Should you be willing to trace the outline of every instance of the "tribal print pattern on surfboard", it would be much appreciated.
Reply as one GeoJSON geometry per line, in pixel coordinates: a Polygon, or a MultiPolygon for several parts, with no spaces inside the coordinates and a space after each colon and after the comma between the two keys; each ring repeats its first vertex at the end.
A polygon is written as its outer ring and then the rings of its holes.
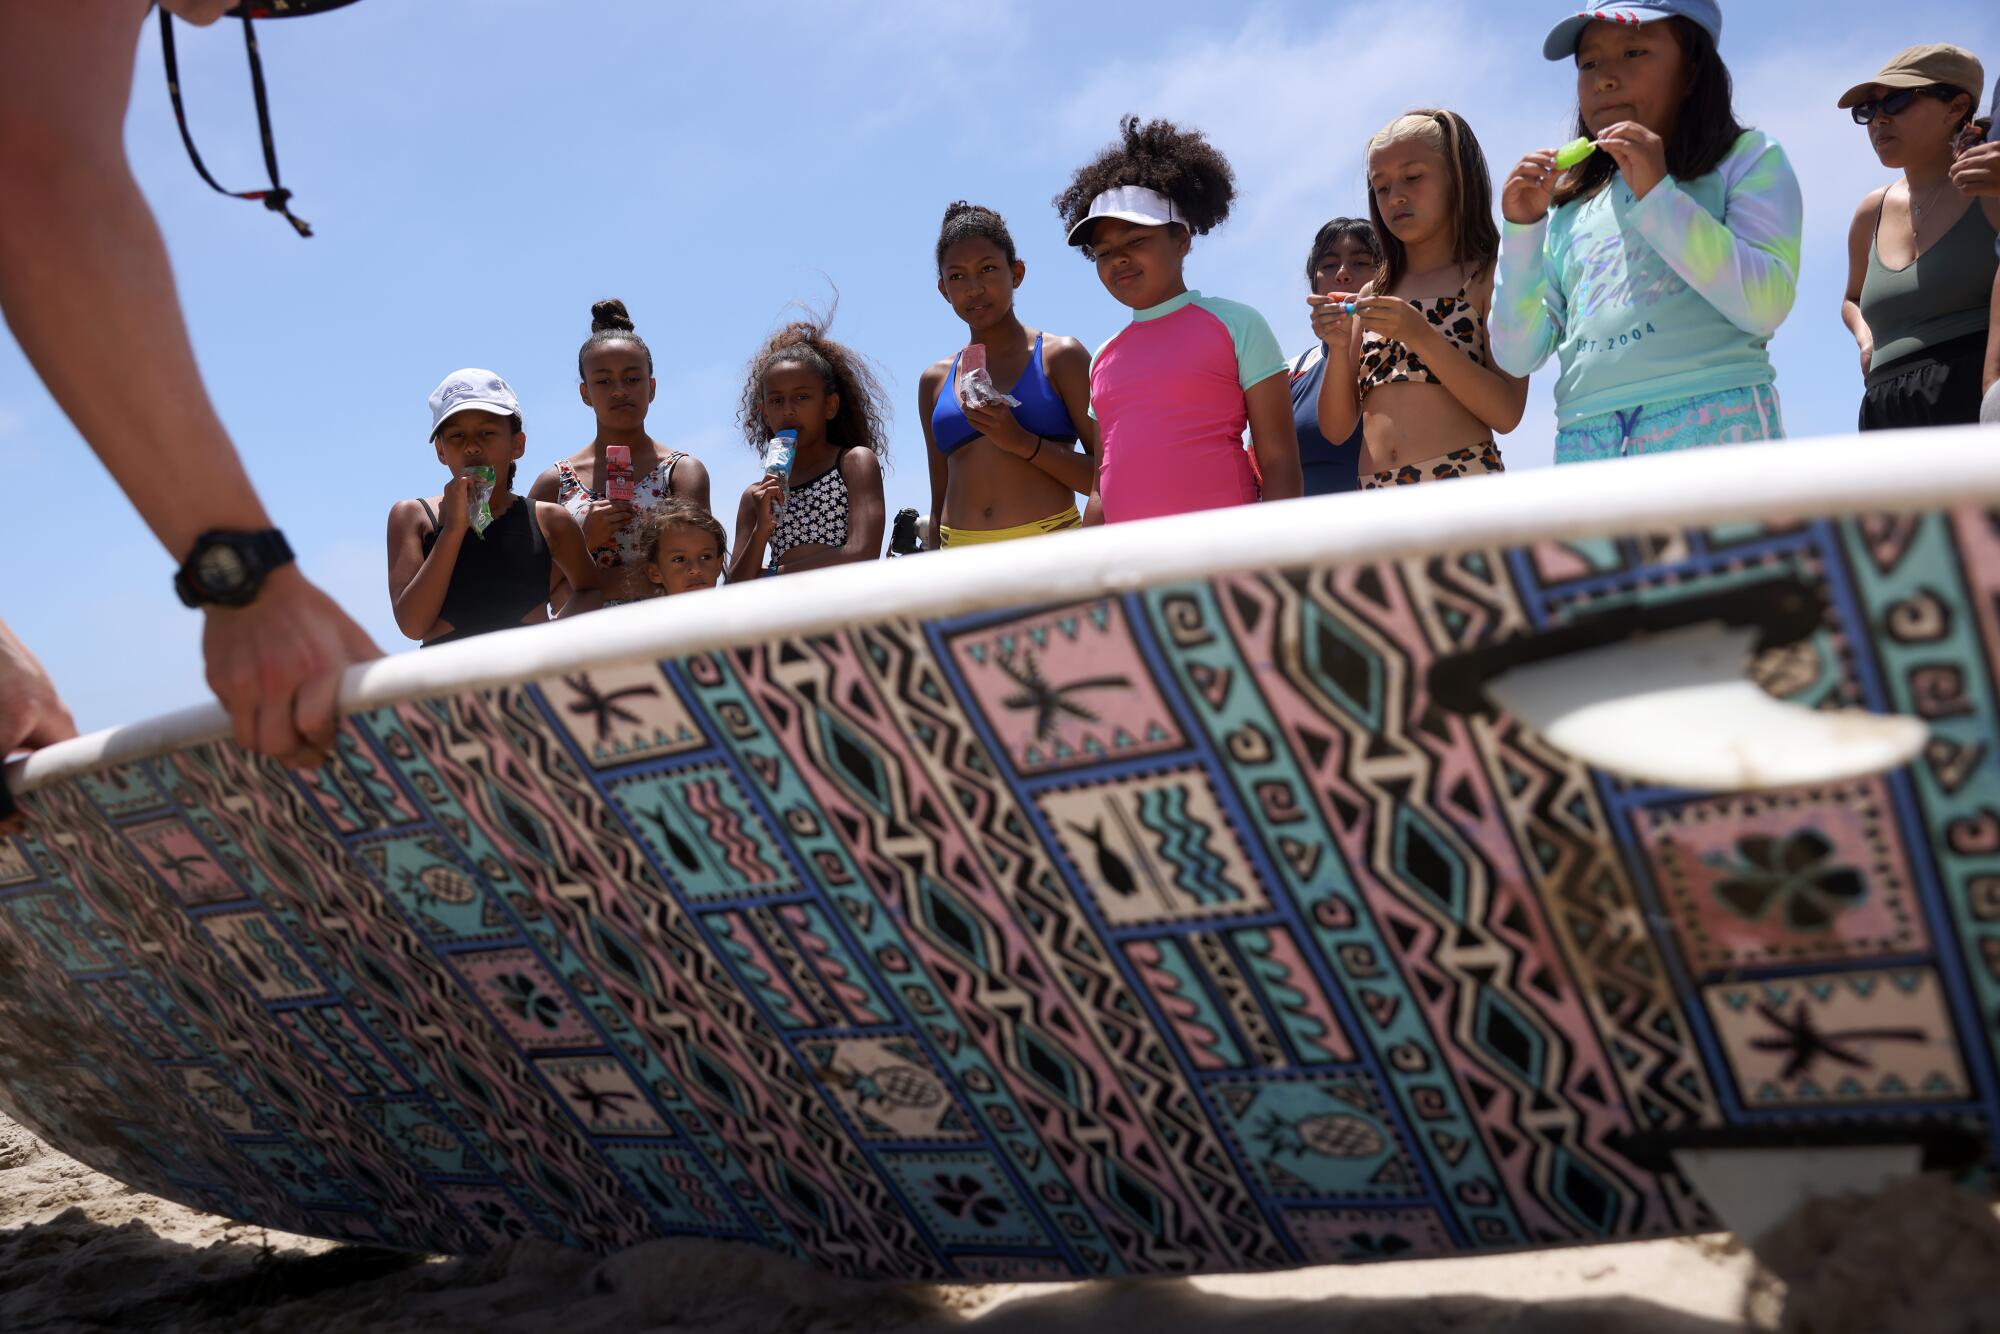
{"type": "Polygon", "coordinates": [[[2000,974],[1999,513],[1976,505],[1889,516],[1723,524],[1183,580],[1058,605],[872,622],[365,709],[347,719],[331,764],[298,776],[213,741],[54,780],[20,797],[37,833],[0,844],[0,1101],[53,1141],[131,1183],[202,1208],[300,1232],[456,1253],[532,1235],[605,1250],[667,1233],[747,1241],[855,1276],[1002,1280],[1237,1271],[1690,1233],[1715,1223],[1681,1178],[1627,1151],[1634,1133],[1930,1118],[1991,1134],[2000,974]],[[1919,716],[1932,730],[1920,761],[1888,776],[1750,796],[1659,790],[1588,771],[1501,716],[1451,713],[1428,696],[1433,661],[1631,602],[1665,604],[1780,576],[1825,597],[1820,631],[1756,665],[1782,698],[1919,716]]]}

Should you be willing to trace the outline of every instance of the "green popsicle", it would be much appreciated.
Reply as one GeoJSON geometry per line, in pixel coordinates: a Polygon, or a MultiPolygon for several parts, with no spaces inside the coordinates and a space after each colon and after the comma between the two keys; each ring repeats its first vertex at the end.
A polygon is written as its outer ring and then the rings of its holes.
{"type": "Polygon", "coordinates": [[[1583,162],[1597,150],[1596,144],[1588,137],[1580,137],[1558,149],[1555,156],[1555,163],[1558,169],[1568,170],[1577,166],[1583,162]]]}

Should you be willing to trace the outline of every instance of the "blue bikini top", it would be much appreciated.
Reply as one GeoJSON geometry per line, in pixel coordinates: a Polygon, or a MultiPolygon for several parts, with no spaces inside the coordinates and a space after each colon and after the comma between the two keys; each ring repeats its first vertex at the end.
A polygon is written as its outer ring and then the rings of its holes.
{"type": "MultiPolygon", "coordinates": [[[[1063,402],[1046,377],[1042,365],[1042,335],[1038,334],[1026,368],[1010,392],[1022,405],[1012,410],[1021,427],[1039,436],[1055,441],[1072,442],[1078,434],[1063,402]]],[[[955,389],[959,358],[955,354],[946,382],[939,394],[931,417],[933,439],[940,454],[948,454],[980,436],[963,412],[955,389]]]]}

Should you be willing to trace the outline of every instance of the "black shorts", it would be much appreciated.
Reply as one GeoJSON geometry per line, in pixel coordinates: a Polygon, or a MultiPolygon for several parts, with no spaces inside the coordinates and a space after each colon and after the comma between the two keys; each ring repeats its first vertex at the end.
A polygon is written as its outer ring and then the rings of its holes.
{"type": "Polygon", "coordinates": [[[1982,396],[1981,384],[1987,340],[1986,331],[1952,339],[1870,371],[1859,413],[1860,431],[1978,423],[1982,396]]]}

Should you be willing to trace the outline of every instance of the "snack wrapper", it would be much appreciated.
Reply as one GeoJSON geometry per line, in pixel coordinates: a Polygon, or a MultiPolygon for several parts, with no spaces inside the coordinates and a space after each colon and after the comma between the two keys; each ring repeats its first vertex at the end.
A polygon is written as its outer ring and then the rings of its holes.
{"type": "Polygon", "coordinates": [[[477,465],[463,469],[463,475],[471,481],[468,498],[470,511],[469,524],[475,535],[483,539],[483,534],[493,521],[490,501],[497,482],[497,472],[492,466],[477,465]]]}
{"type": "Polygon", "coordinates": [[[628,446],[606,445],[605,450],[606,473],[605,486],[606,499],[613,501],[632,501],[635,497],[635,485],[630,450],[628,446]]]}
{"type": "Polygon", "coordinates": [[[1016,407],[1021,405],[1019,400],[1010,395],[999,392],[993,382],[987,364],[986,349],[983,344],[971,344],[960,354],[957,392],[962,408],[999,406],[1016,407]]]}

